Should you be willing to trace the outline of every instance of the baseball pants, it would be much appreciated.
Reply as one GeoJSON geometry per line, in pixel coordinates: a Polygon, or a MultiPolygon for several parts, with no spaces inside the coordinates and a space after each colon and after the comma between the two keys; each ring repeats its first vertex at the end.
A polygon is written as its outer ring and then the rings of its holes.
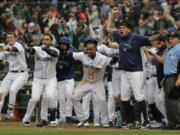
{"type": "Polygon", "coordinates": [[[16,96],[18,92],[23,86],[27,82],[28,78],[28,72],[22,72],[18,73],[8,72],[8,73],[3,80],[1,84],[0,91],[1,94],[2,92],[2,95],[0,103],[0,113],[4,104],[4,100],[5,98],[8,94],[9,92],[9,104],[14,106],[16,101],[16,96]]]}
{"type": "Polygon", "coordinates": [[[143,72],[135,72],[121,71],[121,100],[124,101],[129,101],[132,94],[132,91],[136,101],[139,102],[144,100],[145,98],[143,94],[142,86],[143,72]]]}
{"type": "Polygon", "coordinates": [[[108,108],[108,113],[109,121],[114,121],[115,115],[115,105],[114,96],[112,82],[107,82],[108,94],[108,100],[107,104],[108,108]]]}
{"type": "Polygon", "coordinates": [[[95,103],[95,98],[96,98],[94,93],[91,92],[89,93],[85,96],[83,98],[82,102],[82,106],[83,112],[88,119],[90,115],[90,102],[92,99],[93,107],[94,121],[94,125],[100,125],[100,113],[98,107],[95,105],[98,103],[95,103]]]}
{"type": "Polygon", "coordinates": [[[106,101],[105,89],[104,88],[103,80],[100,80],[95,82],[91,82],[84,80],[82,80],[77,86],[75,89],[71,98],[72,98],[72,100],[76,114],[80,122],[81,121],[86,120],[88,119],[83,112],[82,108],[82,104],[80,102],[81,99],[89,93],[92,92],[96,95],[95,98],[97,104],[96,104],[99,109],[99,110],[101,114],[104,119],[102,122],[104,124],[108,124],[108,113],[106,101]]]}
{"type": "Polygon", "coordinates": [[[156,97],[155,93],[156,94],[158,90],[157,78],[156,77],[151,77],[150,75],[146,81],[146,85],[144,93],[145,91],[145,97],[148,104],[154,104],[155,102],[155,95],[156,97]]]}
{"type": "Polygon", "coordinates": [[[120,96],[121,94],[121,84],[120,86],[121,82],[121,71],[119,70],[113,69],[112,78],[112,82],[113,92],[113,96],[120,96]]]}
{"type": "Polygon", "coordinates": [[[32,120],[31,119],[32,114],[35,108],[37,103],[40,99],[40,98],[42,94],[42,104],[43,106],[41,112],[41,119],[46,120],[48,120],[47,116],[48,114],[48,108],[56,108],[57,104],[53,104],[57,101],[57,81],[56,77],[48,79],[43,79],[35,78],[33,79],[32,88],[32,92],[31,99],[29,101],[26,113],[23,119],[23,122],[28,121],[32,120]]]}

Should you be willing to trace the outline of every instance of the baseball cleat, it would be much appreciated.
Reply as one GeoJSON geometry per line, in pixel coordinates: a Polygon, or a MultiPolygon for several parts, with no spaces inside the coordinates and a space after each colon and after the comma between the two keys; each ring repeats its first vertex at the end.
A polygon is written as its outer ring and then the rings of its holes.
{"type": "Polygon", "coordinates": [[[134,128],[138,128],[137,129],[141,128],[142,125],[140,121],[136,121],[134,125],[134,128]]]}
{"type": "Polygon", "coordinates": [[[77,125],[77,127],[81,127],[87,122],[88,122],[87,118],[86,120],[80,121],[77,125]]]}
{"type": "Polygon", "coordinates": [[[103,126],[101,127],[105,128],[109,128],[109,124],[103,124],[103,126]]]}
{"type": "Polygon", "coordinates": [[[86,124],[85,122],[83,126],[88,127],[89,127],[89,123],[87,121],[86,124]]]}
{"type": "Polygon", "coordinates": [[[29,127],[30,126],[30,122],[29,121],[25,121],[24,123],[23,121],[24,126],[29,127]]]}
{"type": "Polygon", "coordinates": [[[14,118],[13,110],[7,110],[7,114],[6,112],[5,117],[6,120],[10,120],[14,118]]]}
{"type": "Polygon", "coordinates": [[[142,124],[141,129],[146,129],[151,127],[150,123],[147,121],[146,121],[142,124]]]}
{"type": "Polygon", "coordinates": [[[95,127],[100,127],[100,124],[99,123],[95,123],[94,126],[95,127]]]}
{"type": "Polygon", "coordinates": [[[56,121],[51,121],[50,124],[51,127],[56,127],[58,124],[58,120],[54,120],[56,121]]]}

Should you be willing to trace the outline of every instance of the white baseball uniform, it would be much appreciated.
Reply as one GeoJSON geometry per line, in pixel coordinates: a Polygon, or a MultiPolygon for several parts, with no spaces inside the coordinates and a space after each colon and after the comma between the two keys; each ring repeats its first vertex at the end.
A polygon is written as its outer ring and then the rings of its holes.
{"type": "MultiPolygon", "coordinates": [[[[113,69],[112,76],[112,81],[108,81],[107,83],[108,91],[108,111],[109,121],[114,121],[115,115],[115,107],[114,96],[119,96],[120,94],[120,70],[117,69],[118,65],[118,63],[117,63],[113,65],[112,64],[113,69]]],[[[105,55],[110,57],[115,56],[119,56],[119,49],[110,48],[105,45],[101,44],[103,45],[99,45],[97,48],[100,53],[105,54],[105,55]]]]}
{"type": "MultiPolygon", "coordinates": [[[[155,95],[156,97],[155,93],[157,93],[158,87],[156,75],[156,67],[150,63],[148,62],[146,58],[144,58],[143,63],[144,63],[143,66],[144,64],[143,68],[145,84],[142,86],[144,86],[144,90],[145,100],[146,100],[148,104],[154,104],[155,102],[155,95]]],[[[155,53],[156,49],[155,51],[155,48],[151,48],[151,51],[155,53]]],[[[142,55],[143,57],[143,52],[142,55]]]]}
{"type": "Polygon", "coordinates": [[[73,53],[73,58],[82,62],[83,66],[83,71],[84,73],[82,81],[77,85],[75,89],[71,98],[74,105],[74,108],[79,121],[87,120],[88,119],[84,114],[82,110],[82,106],[80,102],[81,99],[86,95],[91,92],[95,93],[96,97],[95,100],[97,100],[96,104],[98,107],[103,118],[102,123],[107,125],[108,123],[108,114],[106,102],[106,98],[104,86],[103,82],[103,78],[106,66],[110,63],[111,58],[109,58],[97,52],[96,53],[96,57],[93,59],[92,59],[85,54],[84,52],[79,52],[81,53],[73,53]]]}
{"type": "MultiPolygon", "coordinates": [[[[7,60],[9,64],[9,71],[8,73],[3,80],[0,87],[0,93],[2,93],[2,98],[0,102],[0,113],[3,106],[5,97],[6,97],[9,92],[9,103],[12,107],[15,105],[16,99],[16,95],[23,85],[27,82],[28,78],[27,65],[25,55],[25,51],[21,44],[17,42],[12,46],[16,48],[17,48],[18,52],[8,51],[6,51],[0,52],[0,60],[7,60]]],[[[8,44],[7,47],[10,47],[8,44]]]]}
{"type": "MultiPolygon", "coordinates": [[[[34,76],[32,84],[32,94],[31,99],[30,99],[28,104],[27,111],[23,119],[23,122],[30,121],[32,114],[37,103],[40,99],[40,98],[42,94],[42,102],[41,119],[48,121],[46,120],[48,120],[47,115],[48,117],[48,107],[52,108],[56,108],[57,102],[57,88],[56,69],[56,65],[58,57],[54,57],[50,56],[47,52],[43,51],[41,46],[39,47],[33,47],[35,50],[35,55],[34,53],[35,61],[35,67],[34,76]]],[[[56,48],[52,47],[49,48],[52,49],[58,52],[59,55],[59,51],[56,48]]]]}
{"type": "Polygon", "coordinates": [[[71,117],[72,115],[72,111],[73,105],[72,107],[72,102],[68,100],[72,100],[66,97],[70,96],[69,97],[73,94],[72,93],[74,86],[74,79],[65,79],[67,80],[59,81],[57,83],[57,89],[59,104],[60,117],[60,121],[66,122],[64,121],[66,121],[66,117],[71,117]]]}
{"type": "MultiPolygon", "coordinates": [[[[112,80],[113,80],[117,82],[118,83],[114,85],[114,86],[113,88],[113,84],[112,86],[113,81],[106,81],[107,84],[106,84],[108,88],[108,101],[107,105],[108,109],[108,113],[109,121],[113,121],[115,116],[115,106],[114,97],[114,87],[118,87],[115,90],[117,90],[117,92],[115,92],[116,93],[120,94],[120,89],[117,89],[120,85],[119,85],[120,83],[116,81],[116,78],[115,80],[113,75],[112,80]]],[[[89,117],[89,112],[90,108],[89,105],[92,98],[93,104],[94,121],[94,125],[101,125],[99,124],[100,120],[100,115],[99,110],[95,105],[96,103],[94,99],[94,95],[95,94],[91,93],[87,95],[83,98],[82,106],[83,108],[83,112],[85,113],[86,117],[89,117]]],[[[98,53],[99,52],[106,55],[107,56],[116,56],[114,55],[118,54],[118,49],[109,48],[105,45],[101,45],[97,46],[98,53]]],[[[117,73],[119,72],[117,69],[117,73]]],[[[114,68],[113,71],[114,73],[114,68]]],[[[118,77],[117,80],[119,79],[118,77]]]]}
{"type": "MultiPolygon", "coordinates": [[[[85,114],[86,118],[89,118],[90,114],[90,102],[92,99],[93,107],[93,111],[94,117],[93,121],[95,126],[100,126],[100,112],[98,106],[96,104],[98,103],[94,102],[97,100],[95,100],[96,96],[95,93],[91,92],[89,93],[85,96],[83,97],[82,104],[83,113],[85,114]]],[[[101,118],[102,120],[104,119],[102,118],[101,118]]]]}

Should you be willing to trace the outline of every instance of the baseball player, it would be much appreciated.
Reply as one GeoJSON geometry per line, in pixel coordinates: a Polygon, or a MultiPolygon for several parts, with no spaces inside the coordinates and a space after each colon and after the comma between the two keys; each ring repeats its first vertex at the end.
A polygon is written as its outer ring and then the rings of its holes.
{"type": "MultiPolygon", "coordinates": [[[[147,50],[146,48],[145,52],[147,56],[148,61],[152,64],[156,66],[156,73],[155,73],[157,77],[152,77],[149,79],[154,79],[152,80],[156,81],[156,85],[152,84],[154,85],[152,87],[156,86],[158,87],[156,91],[154,93],[154,101],[155,103],[150,105],[150,109],[152,114],[155,121],[151,126],[152,127],[156,128],[161,127],[163,126],[162,121],[163,115],[165,119],[164,119],[166,123],[166,117],[165,104],[163,99],[164,97],[164,93],[163,89],[160,84],[160,83],[164,76],[163,71],[163,65],[157,62],[154,57],[152,57],[149,53],[150,50],[147,50]],[[155,79],[157,80],[154,80],[155,79]]],[[[158,38],[155,43],[156,46],[156,54],[159,56],[162,56],[165,51],[167,47],[168,42],[168,38],[164,36],[162,36],[158,38]]],[[[155,52],[151,51],[151,53],[155,53],[155,52]]]]}
{"type": "Polygon", "coordinates": [[[42,94],[42,98],[43,112],[41,109],[41,120],[39,124],[36,126],[40,127],[44,126],[48,124],[47,122],[48,108],[49,106],[52,110],[56,109],[57,99],[56,94],[57,96],[57,91],[56,86],[57,88],[56,69],[56,65],[59,53],[59,52],[56,48],[52,47],[52,36],[46,33],[43,37],[42,46],[37,46],[30,48],[26,48],[26,51],[30,53],[32,55],[34,55],[35,61],[35,67],[34,76],[32,84],[32,95],[30,100],[29,101],[26,113],[23,119],[23,122],[25,126],[30,126],[30,122],[32,114],[37,103],[40,99],[40,98],[42,94]]]}
{"type": "Polygon", "coordinates": [[[71,98],[70,98],[73,92],[74,88],[74,68],[75,60],[71,57],[65,55],[68,50],[72,52],[76,51],[75,48],[71,47],[70,46],[70,41],[68,37],[61,37],[59,41],[59,45],[57,47],[60,52],[60,54],[58,58],[57,66],[56,67],[58,84],[57,85],[58,99],[59,103],[60,121],[61,126],[63,126],[66,122],[66,117],[68,123],[70,122],[72,115],[72,110],[73,106],[72,103],[71,98]]]}
{"type": "MultiPolygon", "coordinates": [[[[119,12],[117,8],[113,8],[112,12],[112,16],[109,16],[109,18],[107,26],[107,31],[111,33],[116,42],[118,42],[119,46],[115,45],[114,47],[119,48],[119,67],[121,70],[121,99],[124,107],[123,107],[128,117],[129,113],[127,112],[129,112],[128,108],[130,105],[130,98],[132,93],[132,91],[135,98],[136,103],[135,112],[135,122],[134,126],[137,128],[145,128],[149,127],[149,121],[148,121],[146,105],[145,98],[142,91],[142,76],[143,74],[142,59],[140,51],[140,48],[143,46],[151,45],[150,41],[151,41],[158,37],[150,37],[150,38],[145,36],[134,34],[131,31],[131,27],[129,23],[127,22],[123,22],[118,25],[118,30],[114,30],[111,28],[112,24],[113,18],[119,12]],[[144,118],[144,122],[142,125],[141,118],[141,113],[143,113],[144,118]]],[[[127,127],[129,127],[133,126],[132,121],[127,120],[127,127]]]]}
{"type": "Polygon", "coordinates": [[[16,100],[16,95],[23,85],[27,82],[28,78],[27,65],[25,55],[25,51],[23,47],[20,43],[17,42],[17,35],[14,33],[7,33],[7,43],[9,43],[5,46],[0,48],[0,60],[7,60],[9,64],[9,71],[8,73],[3,80],[0,87],[0,92],[1,96],[0,101],[0,112],[1,112],[4,102],[5,97],[9,94],[9,101],[8,108],[7,112],[5,116],[6,119],[11,119],[15,116],[13,114],[13,110],[16,100]]]}
{"type": "Polygon", "coordinates": [[[71,53],[72,57],[77,60],[81,61],[83,65],[83,69],[84,75],[82,80],[76,87],[71,98],[74,105],[74,108],[77,116],[80,122],[79,122],[77,126],[79,127],[84,125],[84,123],[86,123],[88,118],[85,116],[82,110],[82,106],[80,102],[81,99],[90,92],[91,92],[95,93],[96,97],[95,99],[98,107],[103,118],[104,118],[103,125],[105,127],[109,127],[108,118],[108,114],[107,110],[106,99],[103,81],[103,78],[106,66],[110,64],[112,64],[117,61],[117,58],[113,58],[113,59],[107,57],[101,54],[96,51],[97,41],[93,38],[91,36],[87,36],[85,39],[86,53],[82,52],[78,53],[71,53]]]}
{"type": "MultiPolygon", "coordinates": [[[[108,109],[109,123],[112,127],[114,122],[115,116],[115,105],[114,96],[116,97],[120,95],[119,83],[120,85],[119,81],[116,81],[119,79],[116,79],[116,75],[120,76],[119,75],[119,70],[117,70],[116,65],[112,65],[113,68],[108,67],[107,71],[108,75],[107,81],[108,95],[108,109]]],[[[99,52],[105,55],[110,57],[117,56],[118,56],[119,51],[117,50],[119,49],[109,48],[105,45],[102,44],[97,47],[99,52]]]]}
{"type": "MultiPolygon", "coordinates": [[[[94,101],[95,95],[92,93],[90,93],[84,97],[83,98],[82,106],[83,108],[83,112],[85,113],[86,117],[89,117],[89,109],[90,111],[89,105],[92,98],[93,105],[94,121],[94,126],[100,126],[100,116],[102,115],[100,115],[98,107],[96,105],[95,99],[94,101]]],[[[107,80],[108,94],[108,103],[107,105],[108,109],[108,113],[109,123],[111,127],[113,124],[114,119],[115,115],[115,109],[114,94],[112,83],[112,81],[111,80],[107,80]]],[[[116,56],[116,53],[117,49],[109,48],[107,46],[103,45],[98,45],[97,48],[98,52],[99,52],[105,55],[110,57],[112,56],[116,56]]],[[[85,125],[86,126],[88,126],[87,122],[85,125]]],[[[109,75],[111,76],[111,72],[109,75]]],[[[101,119],[103,120],[102,116],[101,119]]]]}

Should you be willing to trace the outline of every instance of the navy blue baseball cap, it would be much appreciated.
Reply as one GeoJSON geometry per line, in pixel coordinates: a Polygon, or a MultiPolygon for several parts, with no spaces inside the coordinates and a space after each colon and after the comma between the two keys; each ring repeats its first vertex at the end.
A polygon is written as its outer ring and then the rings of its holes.
{"type": "Polygon", "coordinates": [[[167,29],[169,37],[170,36],[174,34],[177,33],[177,29],[175,27],[171,27],[167,29]]]}
{"type": "Polygon", "coordinates": [[[169,29],[168,27],[168,35],[169,37],[180,38],[180,34],[178,30],[174,27],[170,27],[169,29]]]}
{"type": "Polygon", "coordinates": [[[58,42],[60,45],[60,43],[64,43],[68,45],[69,46],[70,45],[70,41],[68,37],[64,36],[63,37],[62,36],[58,42]]]}
{"type": "Polygon", "coordinates": [[[97,46],[98,43],[97,40],[90,35],[89,35],[85,37],[84,40],[85,45],[87,45],[87,43],[92,42],[97,46]]]}
{"type": "Polygon", "coordinates": [[[132,27],[130,23],[128,22],[120,22],[122,23],[117,23],[116,26],[118,28],[120,28],[120,26],[124,26],[128,28],[128,29],[132,29],[132,27]]]}

